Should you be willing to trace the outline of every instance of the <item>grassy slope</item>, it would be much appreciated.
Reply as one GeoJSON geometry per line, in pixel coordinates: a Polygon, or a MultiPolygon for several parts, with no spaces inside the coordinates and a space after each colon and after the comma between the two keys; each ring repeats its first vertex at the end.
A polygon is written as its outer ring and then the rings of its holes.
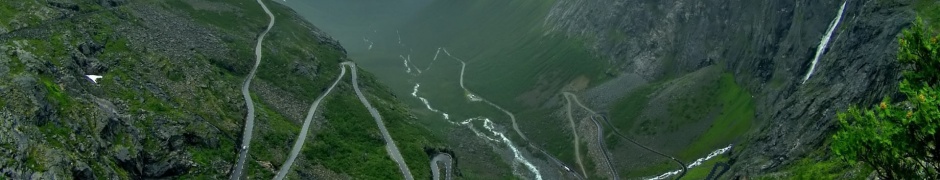
{"type": "MultiPolygon", "coordinates": [[[[334,171],[349,175],[355,178],[395,178],[401,175],[384,150],[384,143],[381,138],[375,139],[378,132],[374,122],[352,93],[351,89],[334,92],[324,105],[326,109],[324,116],[328,120],[323,132],[317,132],[316,137],[309,140],[303,151],[303,157],[316,164],[321,164],[334,171]],[[357,108],[361,111],[349,111],[357,108]]],[[[259,68],[258,78],[268,81],[282,89],[292,93],[297,97],[311,100],[320,95],[321,89],[308,87],[326,87],[339,72],[339,64],[345,55],[329,47],[321,45],[309,46],[311,42],[317,42],[316,36],[306,35],[309,27],[284,7],[272,2],[267,2],[275,15],[277,21],[266,39],[264,52],[266,58],[259,68]],[[297,54],[312,54],[321,61],[313,62],[319,67],[316,79],[295,78],[300,74],[284,73],[298,60],[312,59],[297,54]]],[[[407,112],[391,110],[400,108],[401,104],[395,103],[394,97],[385,95],[380,99],[385,106],[378,107],[394,139],[402,139],[397,142],[416,178],[428,177],[428,166],[427,157],[423,153],[424,146],[429,146],[436,140],[429,136],[426,129],[403,126],[413,121],[406,116],[407,112]]],[[[282,117],[265,128],[258,134],[263,135],[266,143],[256,147],[286,147],[285,142],[292,142],[298,130],[297,124],[292,124],[282,117]]],[[[210,14],[203,20],[219,26],[233,26],[243,17],[223,16],[214,16],[209,13],[200,13],[196,13],[201,15],[210,14]]],[[[363,81],[365,85],[378,89],[376,93],[382,93],[381,89],[386,88],[373,81],[363,81]]],[[[271,159],[276,167],[286,157],[264,158],[271,159]]],[[[254,3],[243,4],[256,7],[251,13],[261,13],[260,8],[254,3]]],[[[304,171],[303,165],[295,165],[295,171],[304,171]]],[[[278,152],[286,152],[290,149],[284,148],[278,152]]],[[[263,177],[272,175],[265,172],[263,177]]],[[[359,76],[369,76],[367,72],[359,76]]],[[[243,7],[248,10],[253,7],[243,7]]]]}
{"type": "MultiPolygon", "coordinates": [[[[649,84],[634,91],[617,101],[611,110],[611,120],[615,127],[628,134],[654,136],[672,133],[679,128],[703,121],[711,121],[709,126],[688,145],[682,146],[676,149],[658,149],[664,152],[679,152],[670,155],[689,163],[731,143],[735,142],[737,137],[749,131],[754,114],[754,106],[750,94],[735,83],[733,75],[715,68],[708,73],[699,75],[713,77],[716,81],[708,81],[690,80],[682,78],[649,84]],[[682,87],[689,90],[667,95],[676,97],[667,102],[652,102],[651,98],[658,95],[667,87],[682,87]],[[666,104],[666,114],[640,117],[649,108],[656,108],[655,104],[666,104]],[[709,116],[718,113],[714,118],[709,116]]],[[[636,177],[656,175],[676,169],[675,165],[667,162],[658,162],[644,168],[626,170],[621,174],[630,177],[636,177]]],[[[609,146],[616,146],[631,145],[615,136],[607,136],[609,146]]]]}
{"type": "MultiPolygon", "coordinates": [[[[138,2],[164,8],[188,16],[227,37],[225,46],[232,50],[228,59],[212,59],[198,55],[191,60],[171,59],[164,55],[126,46],[128,41],[115,33],[114,25],[135,25],[131,10],[124,7],[108,10],[89,2],[79,2],[83,10],[97,11],[70,21],[83,23],[60,23],[47,27],[59,30],[50,38],[14,38],[1,44],[13,48],[18,41],[26,44],[25,50],[53,66],[70,66],[70,47],[86,41],[81,34],[89,31],[96,35],[90,38],[106,46],[98,57],[110,66],[94,95],[115,102],[127,102],[116,105],[126,109],[134,120],[132,125],[142,130],[142,134],[156,133],[162,127],[154,124],[154,119],[170,119],[184,124],[181,131],[217,140],[214,144],[186,144],[183,149],[196,165],[182,178],[215,179],[226,176],[224,167],[232,163],[235,158],[236,139],[241,133],[244,111],[238,89],[253,59],[254,37],[267,20],[257,3],[229,0],[211,0],[235,6],[238,11],[222,13],[195,9],[184,1],[172,0],[164,3],[148,1],[138,2]],[[166,92],[165,96],[139,89],[141,84],[152,84],[166,92]]],[[[285,7],[266,1],[279,20],[266,40],[264,52],[265,57],[256,80],[266,81],[296,97],[310,100],[296,100],[308,103],[320,93],[321,88],[338,74],[338,62],[343,61],[343,53],[317,41],[306,26],[291,15],[285,7]],[[297,62],[337,68],[322,68],[314,79],[308,79],[293,72],[284,72],[297,62]],[[312,61],[307,54],[315,54],[318,60],[312,61]]],[[[336,140],[337,129],[361,126],[367,129],[376,129],[375,124],[358,101],[343,101],[331,100],[326,102],[326,116],[358,108],[362,110],[360,114],[327,118],[330,122],[321,135],[325,138],[310,138],[303,157],[310,163],[321,164],[332,170],[348,174],[355,178],[384,177],[400,177],[399,173],[383,148],[384,143],[366,139],[351,140],[346,137],[372,137],[379,133],[360,129],[340,132],[348,134],[336,140]],[[341,157],[309,155],[317,150],[315,143],[337,145],[350,149],[367,152],[369,162],[383,162],[387,163],[341,164],[341,157]]],[[[247,172],[252,177],[270,178],[274,174],[257,163],[267,161],[279,167],[300,126],[260,100],[266,98],[252,95],[258,112],[257,125],[247,172]]],[[[52,103],[56,113],[64,119],[90,119],[79,123],[83,129],[101,129],[92,119],[97,119],[100,115],[85,113],[87,109],[97,109],[95,104],[79,94],[89,93],[84,85],[72,87],[65,74],[40,71],[24,67],[24,63],[8,50],[4,56],[14,56],[9,62],[10,71],[2,77],[36,77],[47,97],[44,101],[52,103]]],[[[384,87],[371,80],[365,80],[362,85],[370,88],[373,102],[384,116],[387,124],[417,178],[427,179],[428,158],[423,152],[424,146],[432,146],[437,140],[431,137],[426,129],[409,126],[413,121],[384,87]]],[[[63,151],[54,149],[72,149],[82,145],[81,141],[66,141],[62,139],[73,133],[72,127],[57,123],[48,123],[37,127],[23,127],[23,130],[35,130],[48,141],[32,145],[27,163],[35,171],[50,170],[49,158],[43,157],[46,152],[57,152],[70,159],[87,162],[98,177],[110,177],[106,173],[112,170],[119,177],[127,178],[131,174],[118,166],[113,158],[92,156],[79,152],[63,151]]],[[[164,149],[167,142],[151,137],[136,140],[123,132],[118,132],[110,151],[129,149],[133,154],[137,147],[153,150],[164,149]]],[[[32,4],[20,9],[12,9],[4,2],[0,7],[0,13],[28,17],[19,12],[45,7],[40,4],[32,4]]],[[[30,101],[12,105],[4,102],[3,110],[26,115],[31,114],[16,107],[38,106],[30,101]]],[[[27,93],[18,89],[12,89],[3,93],[15,100],[27,93]]],[[[12,20],[30,21],[29,25],[42,24],[39,20],[24,18],[4,18],[0,24],[12,20]]],[[[350,91],[340,91],[337,99],[356,100],[350,91]]],[[[296,164],[295,171],[309,171],[310,164],[296,164]]],[[[367,72],[359,78],[372,79],[367,72]]],[[[353,157],[348,154],[338,154],[342,157],[353,157]]],[[[4,88],[11,84],[0,83],[4,88]]],[[[359,159],[351,162],[365,162],[359,159]]]]}

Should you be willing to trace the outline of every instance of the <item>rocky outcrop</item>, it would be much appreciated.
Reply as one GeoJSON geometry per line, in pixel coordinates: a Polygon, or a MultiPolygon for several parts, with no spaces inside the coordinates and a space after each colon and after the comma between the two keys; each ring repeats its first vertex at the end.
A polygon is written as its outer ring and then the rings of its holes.
{"type": "MultiPolygon", "coordinates": [[[[116,0],[59,0],[41,1],[28,0],[13,2],[13,14],[15,18],[0,17],[0,98],[0,150],[0,179],[178,179],[219,179],[226,176],[233,160],[236,138],[230,135],[240,131],[239,118],[245,115],[237,88],[242,79],[238,74],[247,74],[252,58],[239,54],[252,49],[237,50],[238,46],[253,44],[256,34],[250,21],[229,28],[202,21],[185,10],[171,8],[172,2],[155,1],[151,2],[116,0]],[[89,74],[105,76],[96,82],[86,78],[89,74]]],[[[279,29],[283,33],[322,40],[314,42],[304,40],[304,44],[282,39],[270,46],[274,49],[310,49],[317,45],[317,53],[343,52],[339,44],[306,22],[295,22],[309,29],[279,29]]],[[[311,57],[309,53],[286,56],[294,59],[294,68],[285,67],[283,71],[304,74],[282,78],[293,82],[318,80],[320,60],[311,57]]],[[[265,89],[280,93],[266,96],[296,97],[296,91],[286,91],[279,85],[266,85],[265,89]]],[[[260,161],[274,161],[268,155],[270,149],[259,149],[253,155],[260,161]]],[[[287,104],[301,104],[304,100],[280,99],[287,104]]],[[[282,6],[275,6],[277,13],[292,13],[282,6]]],[[[308,86],[295,89],[314,91],[321,88],[308,86]]],[[[245,13],[245,6],[235,8],[232,12],[245,13]]],[[[262,144],[273,140],[257,138],[262,144]]],[[[279,112],[265,112],[270,117],[279,112]]],[[[219,2],[234,7],[232,2],[219,2]]],[[[279,127],[293,127],[287,123],[279,127]]],[[[303,164],[310,167],[314,161],[303,164]]],[[[271,109],[280,110],[280,106],[271,109]]]]}
{"type": "Polygon", "coordinates": [[[757,131],[741,142],[742,150],[734,154],[737,160],[731,172],[742,175],[770,172],[818,147],[835,127],[835,114],[853,104],[871,104],[886,96],[894,96],[899,77],[899,68],[895,60],[897,34],[913,20],[913,13],[909,1],[852,0],[847,2],[842,22],[833,35],[830,45],[816,68],[815,74],[805,84],[801,82],[809,67],[820,40],[843,1],[762,1],[716,0],[694,1],[686,0],[650,1],[628,0],[573,0],[558,2],[546,20],[548,27],[575,36],[588,36],[597,39],[592,48],[629,74],[634,73],[653,81],[667,76],[691,72],[714,60],[734,73],[737,81],[756,95],[756,113],[757,131]]]}

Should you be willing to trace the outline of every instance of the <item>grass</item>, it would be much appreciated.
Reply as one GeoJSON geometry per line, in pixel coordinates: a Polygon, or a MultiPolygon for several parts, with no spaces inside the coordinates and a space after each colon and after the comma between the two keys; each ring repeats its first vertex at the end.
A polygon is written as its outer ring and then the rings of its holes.
{"type": "MultiPolygon", "coordinates": [[[[705,120],[713,119],[708,127],[703,127],[704,133],[698,135],[689,145],[672,147],[677,149],[658,149],[663,152],[679,152],[673,155],[687,163],[706,155],[716,149],[724,147],[736,141],[738,137],[746,133],[751,128],[755,106],[749,92],[736,83],[733,75],[716,67],[709,67],[694,73],[673,79],[648,84],[638,88],[624,97],[616,101],[611,111],[611,123],[626,134],[654,136],[677,131],[705,120]],[[655,114],[640,117],[644,112],[651,111],[651,103],[666,104],[666,114],[655,114]],[[659,97],[666,96],[667,102],[651,102],[654,96],[659,97]]],[[[644,176],[657,175],[676,168],[673,163],[668,166],[656,165],[623,172],[637,176],[644,176]]],[[[607,139],[609,146],[618,146],[625,142],[615,136],[609,135],[607,139]]]]}
{"type": "Polygon", "coordinates": [[[384,149],[385,144],[372,118],[364,107],[352,93],[350,89],[344,89],[326,99],[324,106],[325,110],[323,115],[326,120],[325,127],[322,131],[318,133],[312,145],[302,151],[305,158],[327,167],[336,172],[350,175],[357,178],[374,179],[393,179],[401,176],[395,164],[387,155],[384,149]]]}
{"type": "MultiPolygon", "coordinates": [[[[129,148],[131,154],[145,154],[162,148],[157,129],[163,128],[154,121],[162,119],[172,122],[168,126],[179,127],[188,132],[211,132],[205,135],[217,144],[185,144],[182,151],[189,154],[196,165],[179,179],[217,179],[226,176],[215,171],[217,165],[234,163],[237,147],[236,140],[241,131],[244,114],[243,102],[238,90],[253,59],[254,40],[267,20],[257,3],[232,0],[207,0],[234,5],[240,9],[236,12],[213,12],[195,9],[182,0],[170,0],[164,7],[173,12],[194,17],[196,22],[221,32],[215,34],[224,39],[232,58],[217,59],[198,56],[191,58],[172,58],[139,48],[115,30],[117,25],[134,27],[142,25],[132,15],[119,18],[111,11],[62,20],[88,23],[87,25],[51,24],[56,34],[36,39],[26,39],[30,45],[28,51],[59,69],[59,74],[36,74],[27,69],[25,64],[14,57],[9,65],[12,74],[36,77],[47,101],[60,110],[60,121],[47,123],[35,129],[51,144],[31,147],[28,157],[30,168],[44,170],[47,163],[42,153],[55,148],[75,154],[71,160],[87,162],[99,178],[106,172],[115,170],[121,178],[141,176],[124,170],[111,159],[96,157],[91,154],[129,148]],[[98,120],[107,113],[81,113],[85,109],[96,109],[95,100],[89,96],[112,102],[122,117],[128,117],[136,135],[118,129],[103,151],[70,152],[71,143],[90,143],[86,142],[58,142],[59,137],[69,137],[74,126],[84,129],[101,129],[98,120]],[[70,66],[76,65],[66,55],[86,40],[105,45],[104,50],[95,57],[108,68],[97,85],[90,86],[77,74],[75,82],[61,77],[76,74],[70,66]],[[80,36],[76,34],[94,34],[90,36],[80,36]],[[143,147],[139,152],[133,147],[143,147]]],[[[294,167],[311,167],[319,164],[358,179],[401,179],[400,172],[388,156],[374,122],[345,83],[321,107],[329,123],[315,138],[309,138],[300,160],[294,167]]],[[[256,80],[263,80],[299,98],[313,99],[339,72],[338,62],[347,60],[342,52],[322,43],[310,32],[309,25],[291,18],[287,8],[271,1],[265,1],[279,20],[263,45],[264,59],[256,80]],[[317,68],[310,74],[302,74],[291,71],[297,63],[317,68]]],[[[429,179],[428,158],[423,151],[425,147],[444,147],[443,143],[431,135],[430,130],[418,125],[405,107],[383,86],[379,85],[369,73],[361,72],[362,85],[370,99],[385,119],[389,130],[397,142],[405,159],[418,179],[429,179]]],[[[251,157],[246,171],[252,177],[269,177],[274,175],[255,161],[269,161],[276,166],[280,165],[299,128],[271,105],[259,100],[271,97],[254,97],[258,112],[258,119],[251,157]]],[[[22,9],[7,9],[13,3],[0,3],[0,14],[4,17],[18,17],[23,14],[8,16],[2,13],[19,13],[22,9]]],[[[79,3],[82,11],[104,9],[93,3],[79,3]]],[[[163,1],[145,1],[139,3],[159,3],[163,1]]],[[[89,131],[75,136],[84,137],[89,131]]],[[[31,102],[23,102],[27,105],[37,105],[31,102]]],[[[14,101],[4,98],[0,102],[14,101]]],[[[48,68],[44,64],[37,69],[48,68]]]]}
{"type": "MultiPolygon", "coordinates": [[[[233,33],[260,32],[259,28],[263,28],[267,23],[267,17],[262,8],[256,2],[225,0],[206,0],[210,2],[222,2],[236,7],[238,12],[219,12],[208,10],[197,9],[191,5],[181,0],[170,0],[165,2],[170,8],[182,10],[199,22],[212,25],[223,31],[228,31],[233,33]]],[[[269,0],[265,2],[270,9],[272,4],[269,0]]]]}
{"type": "MultiPolygon", "coordinates": [[[[705,179],[718,162],[727,162],[729,158],[725,155],[719,155],[714,158],[704,162],[700,165],[690,169],[688,173],[682,179],[705,179]]],[[[725,174],[731,173],[731,170],[725,172],[725,174]]],[[[720,169],[716,169],[716,173],[718,173],[720,169]]],[[[827,179],[826,177],[822,179],[827,179]]],[[[727,177],[729,176],[724,176],[727,177]]]]}
{"type": "Polygon", "coordinates": [[[42,172],[47,170],[47,167],[45,166],[47,163],[45,159],[44,149],[39,147],[41,145],[33,145],[28,147],[29,151],[26,160],[25,164],[27,168],[28,168],[35,171],[42,172]]]}
{"type": "Polygon", "coordinates": [[[935,33],[940,33],[940,2],[929,0],[916,0],[912,6],[915,10],[918,16],[927,22],[928,28],[934,30],[935,33]]]}
{"type": "Polygon", "coordinates": [[[872,168],[861,164],[854,165],[841,159],[837,159],[836,156],[829,151],[829,144],[831,140],[827,140],[819,148],[782,167],[776,173],[768,174],[761,176],[755,177],[755,179],[854,179],[856,180],[867,179],[869,174],[874,171],[872,168]]]}
{"type": "MultiPolygon", "coordinates": [[[[14,8],[13,4],[7,3],[2,3],[4,4],[0,4],[0,17],[14,17],[19,11],[14,8]]],[[[7,28],[9,28],[9,19],[3,18],[5,19],[0,19],[0,27],[7,28]]]]}
{"type": "Polygon", "coordinates": [[[707,154],[715,149],[727,146],[733,142],[741,135],[747,132],[751,127],[754,116],[755,106],[752,98],[749,92],[736,84],[733,76],[729,73],[724,73],[721,77],[718,98],[718,102],[722,110],[719,115],[708,130],[702,135],[688,148],[679,154],[679,158],[685,160],[691,160],[703,155],[707,154]]]}
{"type": "Polygon", "coordinates": [[[46,76],[42,76],[40,79],[47,92],[47,99],[53,102],[59,107],[69,107],[73,104],[71,99],[69,97],[58,84],[54,82],[53,78],[46,76]]]}
{"type": "MultiPolygon", "coordinates": [[[[417,126],[414,119],[408,116],[409,112],[402,103],[390,101],[392,94],[386,90],[385,92],[371,92],[378,97],[386,97],[382,99],[377,98],[369,99],[374,104],[382,116],[390,133],[396,141],[401,153],[413,174],[416,179],[429,179],[431,175],[423,172],[430,172],[430,164],[428,155],[424,152],[424,148],[429,147],[443,147],[441,140],[429,135],[431,134],[430,130],[422,126],[417,126]]],[[[379,89],[387,89],[385,88],[376,88],[379,89]]]]}
{"type": "MultiPolygon", "coordinates": [[[[643,111],[649,102],[649,98],[661,87],[661,83],[652,83],[637,88],[627,96],[616,101],[610,113],[611,122],[614,127],[622,131],[632,129],[635,122],[638,117],[643,111]]],[[[611,146],[618,146],[617,141],[609,142],[611,146]]]]}
{"type": "Polygon", "coordinates": [[[48,145],[55,147],[64,148],[68,148],[64,143],[55,137],[61,138],[65,138],[69,137],[69,135],[73,133],[73,131],[59,124],[53,123],[46,123],[38,128],[42,132],[45,137],[46,142],[49,143],[48,145]]]}
{"type": "Polygon", "coordinates": [[[679,168],[675,162],[671,161],[662,160],[662,161],[653,162],[649,162],[650,165],[640,168],[636,169],[632,169],[628,171],[618,171],[620,176],[625,177],[646,177],[657,176],[663,173],[671,171],[678,170],[679,168]]]}
{"type": "Polygon", "coordinates": [[[848,167],[845,162],[831,159],[822,161],[820,161],[808,158],[797,160],[790,168],[792,168],[792,172],[788,178],[795,179],[866,179],[868,174],[849,178],[845,177],[844,174],[848,167]]]}
{"type": "Polygon", "coordinates": [[[235,147],[234,141],[228,141],[222,140],[218,146],[218,147],[199,147],[197,146],[191,147],[187,150],[193,155],[193,161],[201,166],[207,166],[211,165],[212,161],[219,160],[228,160],[236,158],[230,149],[222,148],[217,148],[220,147],[235,147]]]}
{"type": "Polygon", "coordinates": [[[0,17],[5,17],[0,20],[0,27],[11,30],[13,22],[17,22],[27,27],[39,24],[42,20],[46,20],[38,16],[31,14],[26,14],[22,12],[39,13],[41,8],[44,8],[43,4],[39,3],[39,1],[17,1],[15,2],[8,2],[0,5],[0,17]]]}
{"type": "Polygon", "coordinates": [[[287,154],[292,146],[301,127],[270,108],[271,105],[265,104],[260,98],[253,96],[255,100],[256,112],[254,140],[250,148],[252,148],[252,155],[256,160],[267,161],[278,165],[286,160],[287,154]]]}

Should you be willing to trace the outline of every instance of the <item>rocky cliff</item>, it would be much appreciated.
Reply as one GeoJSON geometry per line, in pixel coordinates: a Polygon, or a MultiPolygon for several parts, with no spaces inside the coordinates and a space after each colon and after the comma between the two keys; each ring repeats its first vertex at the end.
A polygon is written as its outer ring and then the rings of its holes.
{"type": "Polygon", "coordinates": [[[591,47],[596,53],[609,60],[609,64],[620,68],[625,76],[637,75],[650,82],[683,75],[713,64],[721,66],[734,75],[734,80],[755,96],[755,126],[736,145],[733,156],[736,161],[732,166],[734,174],[746,176],[772,172],[820,147],[835,127],[835,114],[851,104],[871,104],[886,96],[894,96],[900,75],[895,58],[897,34],[913,20],[914,14],[911,1],[895,0],[850,0],[845,2],[845,12],[811,78],[803,84],[803,79],[809,70],[821,39],[838,13],[843,1],[769,1],[713,0],[695,1],[683,0],[650,1],[642,0],[571,0],[557,2],[544,22],[552,29],[573,36],[585,36],[594,39],[591,47]]]}

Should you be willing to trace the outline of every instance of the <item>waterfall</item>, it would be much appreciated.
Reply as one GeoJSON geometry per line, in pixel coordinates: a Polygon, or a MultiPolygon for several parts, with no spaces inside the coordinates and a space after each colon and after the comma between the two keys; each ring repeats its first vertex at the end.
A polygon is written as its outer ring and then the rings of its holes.
{"type": "Polygon", "coordinates": [[[838,25],[841,20],[844,10],[847,1],[842,4],[837,16],[830,24],[830,26],[826,33],[826,35],[822,38],[820,43],[815,54],[814,60],[812,61],[811,66],[809,70],[801,83],[805,83],[810,78],[814,71],[816,67],[818,61],[821,57],[825,50],[834,31],[838,25]]]}

